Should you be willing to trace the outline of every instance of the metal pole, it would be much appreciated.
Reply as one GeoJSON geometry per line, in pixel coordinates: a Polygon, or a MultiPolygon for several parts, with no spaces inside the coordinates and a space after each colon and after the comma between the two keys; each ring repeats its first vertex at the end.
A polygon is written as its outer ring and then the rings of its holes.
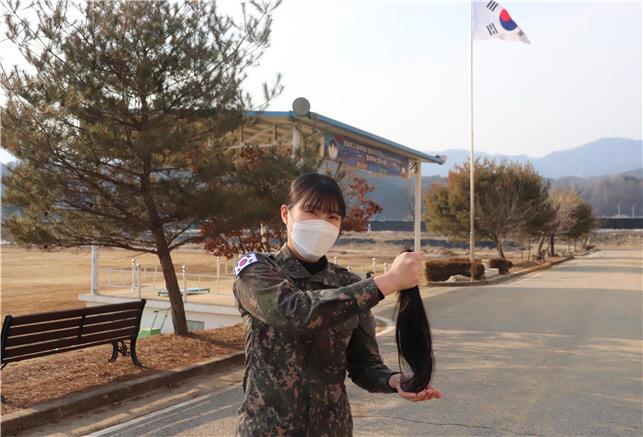
{"type": "MultiPolygon", "coordinates": [[[[471,1],[470,10],[470,91],[471,95],[470,116],[471,129],[470,152],[470,260],[473,264],[475,256],[475,246],[474,223],[475,212],[474,211],[474,158],[474,132],[473,128],[474,124],[474,91],[473,72],[474,68],[473,45],[473,1],[471,1]]],[[[471,280],[473,280],[473,275],[471,275],[471,280]]]]}
{"type": "Polygon", "coordinates": [[[140,271],[140,264],[137,263],[136,266],[136,273],[137,291],[137,295],[140,300],[141,297],[141,290],[140,271]]]}
{"type": "Polygon", "coordinates": [[[91,249],[91,294],[96,294],[98,291],[98,250],[96,246],[92,244],[91,249]]]}
{"type": "Polygon", "coordinates": [[[131,263],[131,277],[132,291],[133,293],[136,292],[136,284],[135,286],[136,280],[135,272],[136,266],[136,262],[134,258],[132,258],[131,263]]]}
{"type": "Polygon", "coordinates": [[[187,302],[187,283],[186,270],[186,266],[184,265],[182,265],[182,273],[183,293],[183,298],[184,302],[187,302]]]}
{"type": "Polygon", "coordinates": [[[421,247],[421,181],[421,162],[416,160],[415,177],[415,193],[414,230],[414,248],[415,252],[420,251],[421,247]]]}
{"type": "Polygon", "coordinates": [[[372,267],[371,271],[374,273],[375,273],[376,265],[376,259],[374,256],[372,259],[372,267]]]}

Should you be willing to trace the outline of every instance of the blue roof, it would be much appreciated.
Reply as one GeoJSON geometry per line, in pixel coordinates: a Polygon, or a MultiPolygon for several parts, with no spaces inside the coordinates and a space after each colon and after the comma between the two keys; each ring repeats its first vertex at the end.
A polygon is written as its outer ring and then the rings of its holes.
{"type": "Polygon", "coordinates": [[[342,130],[355,136],[367,139],[385,146],[410,158],[424,162],[428,162],[442,164],[446,161],[445,157],[438,155],[431,155],[411,148],[363,130],[313,112],[303,116],[291,111],[249,111],[244,113],[244,117],[253,118],[278,119],[278,118],[294,120],[309,124],[315,123],[316,125],[321,124],[325,125],[332,130],[342,130]]]}

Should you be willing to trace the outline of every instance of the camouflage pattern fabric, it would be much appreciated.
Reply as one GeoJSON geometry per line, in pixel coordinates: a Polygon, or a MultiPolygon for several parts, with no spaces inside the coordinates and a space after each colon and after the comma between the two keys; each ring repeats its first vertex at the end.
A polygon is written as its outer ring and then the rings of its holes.
{"type": "Polygon", "coordinates": [[[246,436],[352,436],[352,417],[344,383],[347,371],[350,378],[359,386],[371,392],[397,393],[387,382],[394,372],[382,362],[375,336],[375,320],[370,310],[383,296],[372,278],[363,280],[357,275],[328,261],[325,270],[310,275],[285,244],[276,254],[255,253],[257,260],[243,267],[235,278],[233,290],[245,326],[245,372],[243,381],[244,399],[239,409],[237,435],[246,436]]]}

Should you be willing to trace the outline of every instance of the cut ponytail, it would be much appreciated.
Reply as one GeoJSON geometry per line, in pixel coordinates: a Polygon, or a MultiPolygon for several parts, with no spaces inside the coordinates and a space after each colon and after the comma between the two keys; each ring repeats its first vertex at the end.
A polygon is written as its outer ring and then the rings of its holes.
{"type": "MultiPolygon", "coordinates": [[[[402,378],[401,387],[404,391],[413,392],[418,392],[428,386],[432,376],[435,360],[432,348],[431,332],[429,323],[419,290],[419,285],[408,289],[399,291],[395,312],[397,316],[395,337],[398,351],[398,359],[401,372],[404,361],[413,372],[412,378],[408,379],[402,378]]],[[[408,248],[405,252],[411,252],[408,248]]]]}

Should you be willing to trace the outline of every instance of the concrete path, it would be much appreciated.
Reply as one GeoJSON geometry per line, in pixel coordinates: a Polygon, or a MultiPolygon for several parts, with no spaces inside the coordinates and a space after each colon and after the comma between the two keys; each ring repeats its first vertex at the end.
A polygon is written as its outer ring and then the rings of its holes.
{"type": "MultiPolygon", "coordinates": [[[[640,251],[615,250],[599,252],[514,281],[495,286],[434,289],[424,298],[432,326],[437,366],[433,383],[444,392],[444,399],[413,403],[402,399],[395,394],[370,394],[348,382],[356,435],[459,435],[643,435],[643,369],[642,300],[643,258],[640,251]]],[[[208,392],[191,399],[178,398],[173,405],[92,434],[110,436],[209,436],[234,434],[236,410],[242,396],[240,385],[241,371],[228,374],[208,392]]],[[[101,417],[89,415],[76,421],[33,431],[30,435],[81,434],[110,415],[104,410],[101,417]]],[[[389,330],[379,337],[381,352],[389,367],[396,368],[397,358],[393,332],[389,330]]],[[[378,316],[391,318],[394,300],[390,297],[373,309],[378,316]]],[[[111,414],[123,414],[124,405],[111,414]]]]}

